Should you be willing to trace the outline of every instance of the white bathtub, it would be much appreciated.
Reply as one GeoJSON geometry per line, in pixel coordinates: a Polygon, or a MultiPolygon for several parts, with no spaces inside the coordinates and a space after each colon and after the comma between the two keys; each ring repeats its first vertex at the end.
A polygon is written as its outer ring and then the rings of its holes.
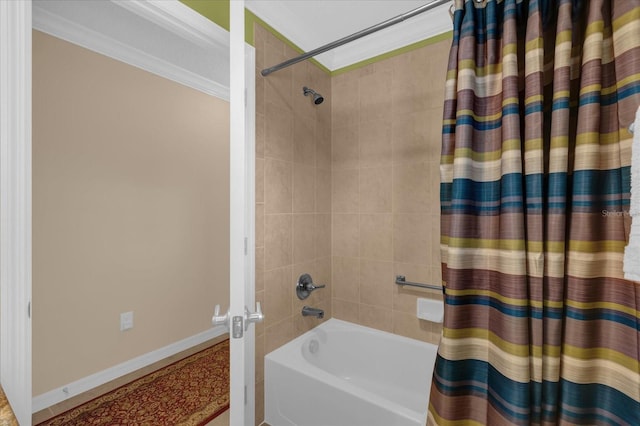
{"type": "Polygon", "coordinates": [[[430,385],[438,346],[334,319],[330,319],[324,323],[265,356],[265,422],[272,426],[423,426],[426,422],[430,385]]]}

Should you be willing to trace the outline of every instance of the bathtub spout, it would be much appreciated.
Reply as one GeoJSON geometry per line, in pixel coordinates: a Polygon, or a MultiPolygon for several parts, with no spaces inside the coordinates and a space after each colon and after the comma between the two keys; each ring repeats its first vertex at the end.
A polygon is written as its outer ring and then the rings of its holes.
{"type": "Polygon", "coordinates": [[[305,316],[314,316],[317,318],[322,319],[324,316],[324,312],[322,309],[314,308],[305,305],[302,309],[302,315],[305,316]]]}

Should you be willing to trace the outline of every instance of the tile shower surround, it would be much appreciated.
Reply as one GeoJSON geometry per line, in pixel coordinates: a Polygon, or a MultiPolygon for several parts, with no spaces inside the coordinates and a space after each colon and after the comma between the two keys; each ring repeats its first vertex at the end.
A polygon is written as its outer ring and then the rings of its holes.
{"type": "Polygon", "coordinates": [[[307,61],[282,70],[263,78],[258,72],[265,67],[296,56],[296,52],[259,25],[255,25],[256,77],[256,297],[262,304],[266,320],[256,328],[256,417],[258,425],[263,417],[264,355],[323,321],[312,317],[302,317],[300,311],[305,304],[325,310],[325,320],[334,317],[434,343],[438,342],[441,326],[416,319],[416,297],[442,298],[439,291],[400,288],[393,283],[396,274],[406,275],[408,280],[439,284],[441,280],[439,245],[439,164],[443,90],[445,76],[450,40],[445,40],[332,77],[307,61]],[[304,302],[295,296],[295,283],[301,273],[310,273],[317,284],[327,284],[327,288],[313,292],[304,302]],[[317,106],[301,93],[305,85],[324,95],[326,102],[317,106]]]}

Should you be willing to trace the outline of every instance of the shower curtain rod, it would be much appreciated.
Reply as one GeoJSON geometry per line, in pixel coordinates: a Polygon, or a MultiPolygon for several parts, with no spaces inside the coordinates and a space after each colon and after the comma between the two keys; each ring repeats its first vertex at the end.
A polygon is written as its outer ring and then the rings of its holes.
{"type": "Polygon", "coordinates": [[[417,15],[432,9],[436,7],[450,2],[452,0],[435,0],[424,5],[405,13],[350,35],[320,47],[271,67],[262,70],[261,75],[265,77],[274,72],[307,59],[368,35],[396,24],[417,15]]]}

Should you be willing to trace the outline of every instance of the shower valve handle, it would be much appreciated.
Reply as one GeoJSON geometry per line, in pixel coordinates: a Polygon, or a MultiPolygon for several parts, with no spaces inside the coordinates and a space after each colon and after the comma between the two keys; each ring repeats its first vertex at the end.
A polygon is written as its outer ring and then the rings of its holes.
{"type": "Polygon", "coordinates": [[[309,274],[304,274],[300,276],[298,281],[296,285],[296,292],[297,296],[300,300],[304,300],[310,295],[312,291],[326,287],[326,285],[314,285],[313,280],[309,274]]]}

